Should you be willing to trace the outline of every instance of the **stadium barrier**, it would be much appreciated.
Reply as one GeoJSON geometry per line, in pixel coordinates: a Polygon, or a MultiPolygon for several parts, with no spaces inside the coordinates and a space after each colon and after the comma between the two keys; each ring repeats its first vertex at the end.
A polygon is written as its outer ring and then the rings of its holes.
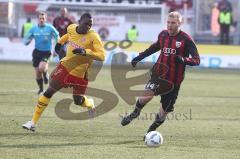
{"type": "MultiPolygon", "coordinates": [[[[199,67],[214,68],[236,68],[240,69],[240,46],[236,46],[212,45],[198,45],[199,52],[201,57],[201,63],[199,67]]],[[[0,38],[0,44],[1,42],[0,51],[0,61],[32,61],[32,51],[34,48],[34,43],[32,43],[28,46],[24,45],[21,40],[11,40],[7,38],[0,38]]],[[[138,53],[146,49],[151,43],[137,43],[137,42],[126,49],[122,49],[119,47],[119,43],[116,43],[115,47],[111,48],[112,49],[107,49],[106,54],[106,59],[104,63],[106,65],[110,65],[114,54],[119,54],[118,58],[115,62],[118,64],[126,64],[126,62],[130,62],[134,57],[138,55],[138,53]]],[[[155,62],[158,57],[157,53],[150,56],[142,61],[149,62],[155,62]]],[[[58,62],[58,58],[56,57],[51,60],[54,62],[58,62]]],[[[104,46],[106,47],[107,42],[104,46]]],[[[114,43],[116,42],[111,42],[114,43]]]]}

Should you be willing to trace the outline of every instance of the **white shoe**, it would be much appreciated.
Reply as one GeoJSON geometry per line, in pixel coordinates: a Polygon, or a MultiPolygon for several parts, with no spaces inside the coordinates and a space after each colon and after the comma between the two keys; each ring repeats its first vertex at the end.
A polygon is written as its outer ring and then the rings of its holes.
{"type": "Polygon", "coordinates": [[[90,108],[88,108],[88,110],[90,118],[94,118],[96,115],[96,110],[94,102],[95,101],[91,98],[90,98],[87,100],[91,103],[92,107],[90,108]]]}
{"type": "Polygon", "coordinates": [[[22,126],[23,129],[29,130],[34,132],[36,128],[34,123],[31,121],[29,121],[24,124],[22,126]]]}

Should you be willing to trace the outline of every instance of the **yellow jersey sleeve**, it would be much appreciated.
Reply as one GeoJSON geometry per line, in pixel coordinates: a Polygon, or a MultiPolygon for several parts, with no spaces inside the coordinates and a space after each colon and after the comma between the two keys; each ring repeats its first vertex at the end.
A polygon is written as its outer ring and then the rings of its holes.
{"type": "Polygon", "coordinates": [[[94,60],[103,61],[105,60],[105,53],[104,49],[103,44],[98,34],[94,32],[93,34],[92,32],[92,36],[93,40],[92,42],[93,48],[91,49],[86,49],[87,55],[88,56],[93,58],[94,60]]]}
{"type": "Polygon", "coordinates": [[[59,42],[62,46],[63,45],[68,42],[69,35],[67,34],[63,35],[58,41],[58,44],[59,42]]]}

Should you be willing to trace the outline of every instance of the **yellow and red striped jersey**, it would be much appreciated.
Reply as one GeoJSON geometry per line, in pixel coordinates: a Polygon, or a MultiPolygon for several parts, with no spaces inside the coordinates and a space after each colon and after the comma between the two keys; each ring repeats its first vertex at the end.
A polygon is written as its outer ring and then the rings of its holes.
{"type": "Polygon", "coordinates": [[[67,30],[67,34],[63,35],[59,40],[58,43],[63,44],[67,43],[67,52],[66,57],[65,57],[61,60],[61,64],[68,70],[70,74],[77,77],[84,78],[85,74],[88,73],[89,69],[93,62],[93,60],[104,61],[105,59],[105,52],[102,41],[101,40],[98,34],[93,30],[92,29],[87,32],[87,34],[80,34],[76,32],[77,24],[72,24],[68,26],[67,30]],[[86,56],[76,55],[71,52],[76,48],[83,48],[85,49],[87,54],[86,56]]]}

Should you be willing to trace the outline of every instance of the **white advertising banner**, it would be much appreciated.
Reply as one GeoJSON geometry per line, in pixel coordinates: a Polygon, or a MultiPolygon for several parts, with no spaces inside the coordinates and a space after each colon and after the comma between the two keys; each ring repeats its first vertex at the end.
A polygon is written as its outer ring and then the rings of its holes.
{"type": "Polygon", "coordinates": [[[94,18],[93,29],[98,32],[102,39],[105,40],[123,40],[125,37],[126,32],[125,31],[123,28],[126,28],[124,27],[125,21],[125,17],[123,16],[116,16],[100,15],[96,15],[98,16],[94,16],[94,18]]]}
{"type": "Polygon", "coordinates": [[[13,41],[9,41],[11,40],[7,38],[0,38],[0,60],[5,60],[28,61],[32,60],[32,52],[34,48],[34,42],[31,43],[27,46],[24,45],[23,42],[18,39],[13,41]]]}
{"type": "Polygon", "coordinates": [[[200,67],[217,68],[240,68],[240,55],[201,55],[201,62],[200,67]]]}
{"type": "MultiPolygon", "coordinates": [[[[30,43],[30,45],[26,46],[19,40],[10,41],[8,38],[0,38],[0,60],[19,61],[31,61],[32,59],[32,52],[34,48],[34,42],[30,43]]],[[[202,53],[204,54],[201,54],[201,62],[200,67],[213,68],[236,68],[240,69],[240,53],[239,53],[235,55],[217,55],[211,54],[213,55],[206,54],[202,53]]],[[[138,52],[132,51],[128,52],[119,48],[110,51],[106,51],[106,59],[104,63],[109,66],[112,62],[112,58],[114,54],[118,54],[117,59],[114,61],[120,64],[126,64],[126,62],[130,62],[132,59],[138,55],[138,52]]],[[[154,62],[158,59],[159,53],[156,53],[144,59],[143,61],[150,62],[154,62]]],[[[57,62],[57,58],[53,58],[53,62],[57,62]]]]}
{"type": "MultiPolygon", "coordinates": [[[[201,62],[199,67],[210,68],[236,68],[240,69],[240,55],[211,55],[201,54],[200,56],[201,62]]],[[[105,63],[107,64],[111,64],[111,60],[114,54],[121,52],[119,49],[117,49],[110,52],[107,52],[106,60],[105,63]]],[[[156,53],[142,60],[142,62],[156,62],[159,56],[159,53],[156,53]]],[[[138,52],[126,52],[125,55],[121,55],[126,57],[126,61],[130,63],[132,59],[138,55],[138,52]]],[[[122,61],[122,63],[123,65],[125,61],[122,61]]]]}

